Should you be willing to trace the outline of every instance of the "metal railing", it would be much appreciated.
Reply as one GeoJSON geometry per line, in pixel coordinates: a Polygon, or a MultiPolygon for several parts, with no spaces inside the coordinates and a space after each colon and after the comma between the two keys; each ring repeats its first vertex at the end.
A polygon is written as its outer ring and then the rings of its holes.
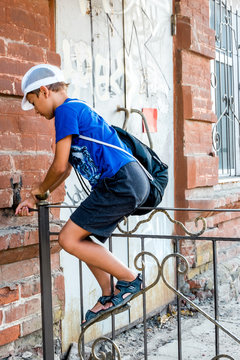
{"type": "MultiPolygon", "coordinates": [[[[194,234],[185,228],[180,221],[175,220],[169,215],[169,211],[180,212],[182,213],[186,211],[210,213],[211,214],[223,212],[229,212],[233,213],[240,212],[238,209],[195,209],[155,208],[149,217],[151,219],[153,213],[160,212],[165,214],[169,220],[176,224],[181,226],[188,235],[160,235],[134,234],[130,229],[127,233],[117,234],[113,234],[109,242],[109,250],[112,251],[112,242],[114,238],[118,237],[137,238],[141,240],[141,250],[135,258],[134,263],[136,269],[142,272],[143,278],[143,290],[141,295],[143,298],[143,314],[142,318],[143,324],[144,360],[148,359],[147,327],[146,324],[148,315],[146,309],[146,292],[158,283],[161,277],[164,284],[176,295],[177,301],[177,317],[178,341],[177,360],[183,360],[182,353],[181,305],[181,300],[183,300],[198,312],[204,316],[207,320],[215,326],[215,356],[210,360],[216,360],[222,358],[237,360],[228,354],[220,354],[220,330],[224,332],[230,338],[234,340],[236,344],[239,344],[239,354],[240,352],[240,339],[223,325],[219,320],[219,298],[217,274],[218,273],[217,260],[217,242],[221,241],[240,242],[240,238],[205,236],[203,234],[206,229],[206,220],[202,217],[195,218],[195,223],[202,221],[202,229],[194,234]],[[180,252],[180,243],[182,240],[203,241],[208,241],[212,242],[214,291],[213,293],[214,311],[214,317],[208,314],[180,291],[180,278],[187,274],[188,270],[188,261],[180,252]],[[159,240],[166,239],[173,241],[174,246],[173,253],[169,254],[162,260],[161,264],[156,256],[145,249],[145,239],[155,239],[159,240]],[[145,268],[145,258],[150,256],[154,260],[156,268],[156,277],[151,284],[146,285],[145,268]],[[169,259],[175,259],[176,269],[176,284],[171,284],[165,274],[165,268],[169,259]]],[[[78,206],[68,206],[52,205],[42,202],[38,206],[39,235],[40,271],[41,280],[42,320],[43,354],[45,360],[50,360],[54,359],[53,321],[52,308],[51,268],[50,265],[50,237],[59,233],[49,231],[49,209],[55,207],[71,207],[75,208],[78,206]]],[[[114,341],[116,337],[115,320],[115,316],[112,314],[112,324],[111,338],[101,337],[93,342],[91,353],[89,359],[100,359],[96,353],[96,346],[103,342],[112,344],[112,359],[122,360],[119,349],[114,341]]],[[[84,335],[88,328],[94,324],[95,323],[85,326],[80,334],[78,344],[79,352],[79,356],[81,360],[85,359],[84,350],[84,335]]],[[[81,261],[80,264],[80,302],[81,316],[83,321],[83,279],[81,275],[81,261]]]]}

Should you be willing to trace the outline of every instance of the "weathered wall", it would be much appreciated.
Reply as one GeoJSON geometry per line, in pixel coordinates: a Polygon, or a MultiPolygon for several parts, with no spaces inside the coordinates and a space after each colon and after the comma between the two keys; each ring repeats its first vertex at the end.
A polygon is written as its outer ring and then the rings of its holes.
{"type": "MultiPolygon", "coordinates": [[[[157,115],[153,123],[157,128],[157,132],[154,128],[151,133],[154,149],[169,166],[169,182],[162,206],[173,206],[174,202],[173,149],[173,76],[171,18],[172,5],[170,0],[132,1],[125,1],[125,8],[123,12],[121,0],[107,1],[109,0],[91,1],[91,10],[87,0],[71,0],[71,7],[63,0],[57,2],[57,11],[56,15],[57,27],[56,37],[57,49],[61,55],[63,70],[70,84],[68,95],[86,100],[97,109],[110,124],[122,126],[124,121],[124,112],[117,112],[117,106],[141,110],[145,108],[155,109],[157,115]]],[[[64,269],[66,292],[66,314],[63,327],[63,340],[64,346],[77,339],[80,328],[78,262],[65,252],[61,252],[61,263],[64,269]]],[[[135,256],[141,249],[140,241],[136,239],[131,240],[115,238],[113,242],[113,252],[124,262],[134,268],[133,260],[135,256]]],[[[95,303],[100,294],[100,290],[89,270],[83,267],[84,312],[95,303]]],[[[147,294],[147,310],[151,311],[165,304],[173,298],[173,294],[160,284],[147,294]]],[[[164,216],[158,215],[150,222],[139,228],[139,233],[152,234],[172,233],[172,226],[164,216]]],[[[145,249],[157,255],[160,261],[167,254],[172,251],[172,245],[170,240],[157,241],[150,239],[145,242],[145,249]]],[[[65,202],[69,204],[75,204],[82,200],[83,194],[75,188],[79,186],[74,175],[66,181],[66,195],[65,202]]],[[[128,123],[128,130],[148,145],[148,139],[142,128],[142,121],[140,115],[131,113],[128,123]]],[[[86,340],[110,331],[110,319],[98,324],[88,331],[86,340]]],[[[131,317],[132,321],[141,316],[142,303],[140,297],[132,304],[131,317]]],[[[153,279],[156,269],[151,259],[147,259],[146,273],[148,283],[153,279]]],[[[125,326],[129,320],[127,312],[118,317],[116,327],[125,326]]],[[[129,221],[130,230],[136,223],[140,217],[132,217],[129,221]]],[[[66,220],[71,212],[65,209],[61,213],[61,218],[66,220]]],[[[174,283],[174,268],[169,266],[169,277],[174,283]]]]}
{"type": "MultiPolygon", "coordinates": [[[[14,341],[32,333],[41,328],[40,311],[40,296],[37,219],[36,214],[30,218],[15,218],[14,213],[17,204],[29,191],[34,183],[38,183],[44,175],[52,160],[54,143],[53,123],[35,115],[34,111],[26,112],[21,111],[21,79],[24,73],[33,65],[43,62],[60,65],[60,57],[54,52],[54,37],[52,33],[54,13],[54,2],[46,0],[0,0],[0,171],[0,313],[0,358],[4,357],[10,354],[17,346],[17,342],[9,344],[14,341]]],[[[59,247],[54,240],[52,246],[52,260],[55,312],[56,320],[60,319],[64,304],[64,284],[59,262],[59,247]]],[[[62,188],[57,195],[58,200],[63,194],[62,188]]],[[[57,198],[53,196],[53,201],[57,198]]]]}
{"type": "MultiPolygon", "coordinates": [[[[233,178],[223,181],[218,178],[218,159],[212,147],[212,127],[217,119],[212,110],[210,75],[210,61],[215,58],[215,33],[209,26],[209,0],[200,1],[179,0],[175,2],[175,6],[177,25],[177,33],[174,41],[175,77],[175,133],[175,207],[206,208],[225,208],[238,207],[240,198],[240,183],[233,178]]],[[[206,268],[212,260],[212,244],[208,242],[183,241],[181,245],[182,254],[187,257],[192,267],[188,277],[193,276],[200,271],[206,268]]],[[[208,228],[205,234],[211,236],[236,236],[240,228],[240,222],[239,215],[227,213],[215,214],[205,213],[208,228]]],[[[239,248],[228,243],[219,244],[219,260],[232,255],[239,253],[239,248]]],[[[176,218],[181,219],[193,231],[197,231],[192,221],[200,213],[185,214],[176,213],[176,218]]]]}

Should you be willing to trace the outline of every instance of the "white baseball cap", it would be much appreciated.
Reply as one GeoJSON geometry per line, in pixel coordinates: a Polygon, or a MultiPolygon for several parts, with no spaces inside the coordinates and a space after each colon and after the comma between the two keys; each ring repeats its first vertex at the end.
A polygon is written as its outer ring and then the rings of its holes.
{"type": "Polygon", "coordinates": [[[46,86],[58,82],[64,82],[64,76],[62,71],[57,67],[52,65],[46,64],[41,64],[31,67],[24,76],[21,85],[22,91],[24,95],[23,97],[21,106],[23,110],[30,110],[35,107],[28,101],[26,97],[28,93],[34,90],[38,89],[42,86],[46,86]]]}

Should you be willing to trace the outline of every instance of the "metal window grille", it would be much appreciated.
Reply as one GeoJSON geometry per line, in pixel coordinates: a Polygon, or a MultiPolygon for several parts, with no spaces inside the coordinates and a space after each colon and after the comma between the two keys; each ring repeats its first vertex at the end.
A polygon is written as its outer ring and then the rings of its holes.
{"type": "Polygon", "coordinates": [[[219,158],[219,176],[235,176],[240,174],[239,157],[240,157],[239,134],[239,86],[240,82],[239,73],[239,52],[240,48],[239,41],[240,17],[237,12],[233,11],[232,7],[229,7],[227,1],[215,0],[210,0],[210,27],[215,30],[215,39],[216,57],[212,65],[211,84],[213,92],[213,100],[217,121],[213,128],[213,145],[219,158]]]}

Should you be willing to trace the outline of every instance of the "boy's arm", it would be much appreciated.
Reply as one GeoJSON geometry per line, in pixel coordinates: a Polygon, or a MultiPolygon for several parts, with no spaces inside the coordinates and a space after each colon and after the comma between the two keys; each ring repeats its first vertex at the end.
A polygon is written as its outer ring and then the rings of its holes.
{"type": "Polygon", "coordinates": [[[68,162],[68,166],[65,172],[59,179],[56,183],[52,185],[49,189],[50,192],[54,191],[58,186],[62,184],[62,181],[63,183],[65,179],[66,181],[66,178],[70,175],[72,168],[71,164],[69,163],[68,162]]]}
{"type": "Polygon", "coordinates": [[[54,159],[52,164],[49,169],[45,178],[41,184],[31,192],[31,196],[27,199],[19,204],[16,210],[15,214],[24,215],[29,215],[29,208],[33,208],[37,202],[35,195],[44,193],[48,190],[52,191],[62,183],[69,175],[71,170],[71,166],[68,161],[71,147],[72,135],[70,135],[58,141],[56,145],[56,149],[54,159]]]}
{"type": "Polygon", "coordinates": [[[55,154],[53,162],[48,171],[45,178],[41,184],[36,188],[32,190],[32,195],[43,194],[48,190],[53,191],[56,187],[60,185],[70,173],[71,169],[70,165],[68,161],[71,147],[72,135],[70,135],[57,142],[55,154]]]}

